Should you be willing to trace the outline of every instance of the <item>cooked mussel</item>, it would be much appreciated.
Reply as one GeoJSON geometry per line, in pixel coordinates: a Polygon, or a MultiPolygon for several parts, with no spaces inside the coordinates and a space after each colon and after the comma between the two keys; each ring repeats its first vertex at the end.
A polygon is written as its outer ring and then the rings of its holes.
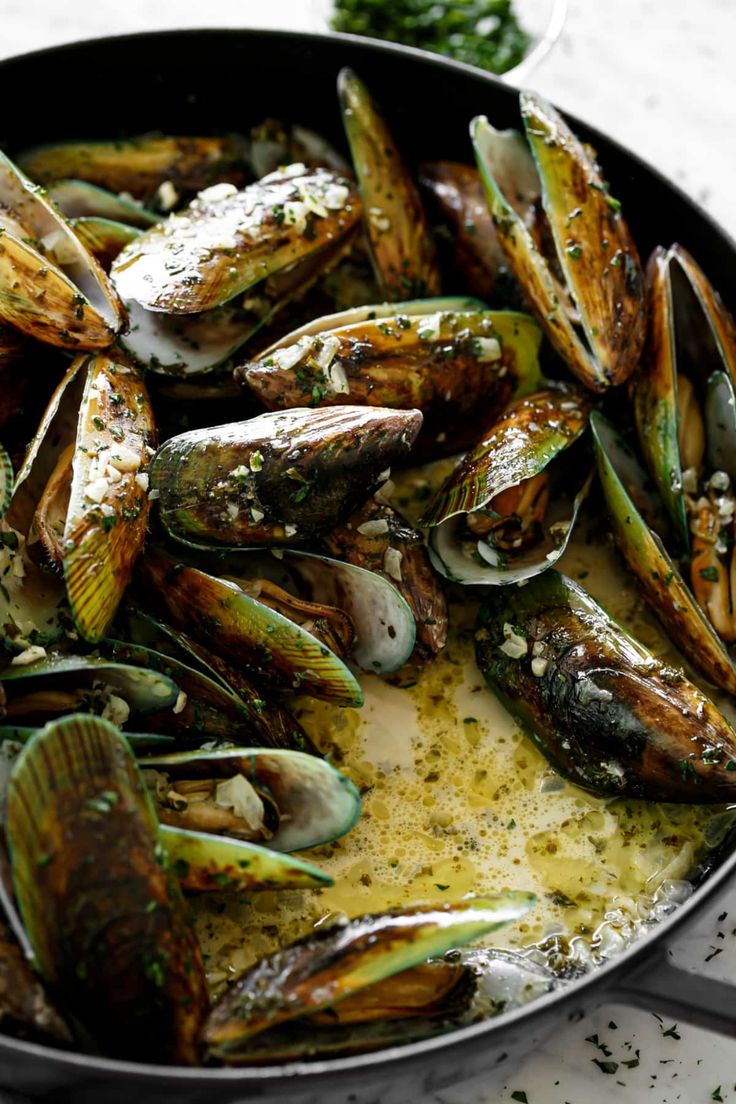
{"type": "Polygon", "coordinates": [[[85,640],[96,641],[103,636],[114,615],[143,544],[149,507],[147,470],[156,433],[147,393],[139,372],[120,355],[99,355],[76,359],[52,397],[15,484],[12,500],[6,516],[7,524],[25,539],[25,551],[30,555],[37,539],[46,559],[64,573],[67,595],[76,627],[85,640]]]}
{"type": "Polygon", "coordinates": [[[226,747],[144,757],[138,760],[160,821],[170,826],[264,844],[273,850],[286,852],[310,848],[339,838],[352,829],[360,813],[360,797],[350,780],[322,759],[296,751],[240,747],[226,747]]]}
{"type": "Polygon", "coordinates": [[[421,412],[347,406],[321,410],[303,408],[264,414],[247,421],[182,434],[164,443],[151,464],[151,486],[159,495],[159,515],[168,533],[182,542],[199,546],[302,543],[317,538],[336,524],[387,478],[389,467],[408,453],[422,423],[421,412]]]}
{"type": "Polygon", "coordinates": [[[23,334],[46,343],[74,350],[106,348],[123,326],[124,317],[121,305],[103,270],[56,208],[4,154],[0,153],[0,321],[23,334]]]}
{"type": "Polygon", "coordinates": [[[170,674],[181,691],[174,706],[147,718],[147,727],[160,728],[181,735],[237,740],[247,737],[247,743],[271,747],[300,750],[316,754],[317,750],[297,720],[282,703],[269,696],[240,669],[212,652],[182,632],[128,606],[117,619],[114,630],[118,639],[111,642],[113,653],[127,662],[138,663],[170,674]]]}
{"type": "Polygon", "coordinates": [[[322,927],[308,937],[259,962],[246,972],[213,1007],[203,1035],[211,1055],[227,1063],[246,1062],[250,1039],[289,1020],[317,1013],[364,993],[368,987],[383,982],[422,963],[520,918],[531,908],[536,899],[529,893],[510,892],[493,897],[465,899],[454,904],[418,906],[414,909],[360,917],[332,927],[322,927]]]}
{"type": "MultiPolygon", "coordinates": [[[[708,606],[702,608],[667,549],[664,538],[671,538],[671,528],[653,484],[639,462],[632,446],[600,413],[594,411],[591,421],[598,471],[616,541],[630,571],[636,576],[645,598],[687,660],[698,667],[708,680],[736,695],[736,667],[729,652],[708,616],[708,606]]],[[[727,613],[729,589],[727,580],[721,578],[721,588],[727,613]]]]}
{"type": "Polygon", "coordinates": [[[233,299],[268,277],[325,249],[330,249],[354,227],[360,214],[360,201],[350,180],[323,168],[309,173],[304,165],[295,164],[279,170],[240,191],[228,184],[218,184],[200,193],[188,208],[142,234],[120,256],[113,267],[114,282],[124,300],[132,299],[146,309],[173,314],[201,313],[233,299]]]}
{"type": "Polygon", "coordinates": [[[431,527],[430,549],[434,566],[451,580],[473,584],[513,584],[549,568],[563,553],[590,482],[586,464],[574,467],[567,451],[586,429],[592,402],[588,394],[577,387],[561,386],[536,392],[511,404],[486,432],[477,446],[464,458],[429,505],[422,522],[431,527]]]}
{"type": "Polygon", "coordinates": [[[537,359],[541,333],[532,318],[518,313],[482,310],[456,311],[440,307],[442,300],[428,300],[423,312],[418,302],[408,312],[372,317],[351,324],[323,326],[319,319],[307,334],[287,336],[240,370],[241,376],[269,410],[306,405],[362,404],[419,410],[440,419],[445,427],[455,419],[468,418],[480,405],[487,417],[503,409],[510,399],[538,387],[542,380],[537,359]]]}
{"type": "Polygon", "coordinates": [[[247,175],[249,143],[238,135],[219,137],[178,137],[145,135],[127,140],[85,142],[64,142],[40,146],[24,151],[19,157],[19,164],[28,175],[39,183],[54,186],[63,180],[83,181],[118,195],[123,193],[143,202],[157,201],[162,210],[169,210],[180,198],[219,182],[243,183],[247,175]]]}
{"type": "Polygon", "coordinates": [[[301,692],[343,705],[362,705],[363,694],[355,677],[340,658],[304,628],[247,594],[237,582],[210,574],[175,559],[161,548],[153,547],[148,550],[139,570],[140,581],[147,594],[162,609],[167,620],[234,666],[241,666],[266,687],[301,692]]]}
{"type": "Polygon", "coordinates": [[[158,844],[157,823],[134,758],[116,728],[101,719],[73,715],[46,727],[27,744],[13,769],[9,783],[7,829],[17,900],[43,979],[104,1052],[120,1057],[191,1064],[198,1060],[200,1026],[208,1001],[200,948],[186,920],[181,897],[158,844]]]}
{"type": "Polygon", "coordinates": [[[555,769],[575,784],[598,794],[662,801],[705,803],[732,801],[736,793],[736,734],[712,702],[679,671],[665,665],[619,627],[580,585],[553,570],[537,576],[522,588],[508,587],[491,603],[481,606],[475,638],[477,663],[488,684],[532,738],[555,769]]]}
{"type": "Polygon", "coordinates": [[[74,220],[90,218],[109,220],[135,228],[147,228],[160,220],[161,216],[125,194],[117,194],[83,180],[73,179],[62,179],[56,181],[48,187],[46,194],[56,205],[67,219],[74,220]]]}
{"type": "Polygon", "coordinates": [[[109,272],[112,264],[122,250],[140,234],[139,230],[124,223],[98,217],[82,217],[73,220],[72,224],[75,234],[85,247],[97,260],[105,272],[109,272]]]}
{"type": "Polygon", "coordinates": [[[103,718],[118,724],[125,724],[131,715],[134,719],[164,709],[175,707],[179,696],[179,688],[166,673],[134,666],[127,663],[90,656],[49,654],[41,645],[32,645],[23,651],[17,652],[0,671],[0,681],[5,697],[3,714],[6,722],[25,725],[43,724],[50,718],[67,712],[88,711],[101,713],[103,718]]]}
{"type": "Polygon", "coordinates": [[[448,625],[447,604],[440,581],[431,566],[422,535],[408,524],[392,507],[382,500],[380,491],[322,538],[329,552],[376,575],[385,577],[393,584],[407,603],[413,615],[416,633],[414,659],[424,660],[438,654],[446,644],[448,625]]]}
{"type": "Polygon", "coordinates": [[[365,85],[355,73],[343,68],[337,80],[344,124],[360,188],[365,214],[365,223],[377,280],[384,297],[393,301],[437,294],[440,289],[440,276],[433,242],[418,191],[379,109],[365,85]]]}
{"type": "Polygon", "coordinates": [[[476,973],[465,965],[439,959],[408,969],[367,987],[324,1010],[267,1030],[249,1041],[247,1049],[228,1059],[229,1063],[244,1065],[307,1060],[364,1053],[439,1035],[457,1025],[471,1008],[476,988],[476,973]]]}
{"type": "Polygon", "coordinates": [[[524,164],[519,174],[524,192],[535,169],[531,157],[523,152],[517,133],[496,131],[484,116],[472,120],[471,134],[496,233],[510,265],[550,342],[578,379],[597,392],[624,381],[637,366],[645,338],[645,304],[642,272],[635,245],[620,212],[620,204],[611,196],[589,148],[581,143],[554,109],[534,93],[521,92],[521,112],[537,172],[547,225],[535,233],[518,210],[518,202],[510,188],[508,159],[524,164]]]}
{"type": "Polygon", "coordinates": [[[284,548],[276,557],[269,551],[247,550],[197,557],[198,564],[209,568],[220,577],[237,585],[245,594],[297,624],[341,658],[349,657],[364,671],[381,675],[397,671],[411,656],[416,640],[415,620],[397,585],[397,577],[401,572],[401,556],[389,554],[388,562],[393,571],[393,578],[386,571],[375,573],[360,566],[313,553],[284,548]]]}

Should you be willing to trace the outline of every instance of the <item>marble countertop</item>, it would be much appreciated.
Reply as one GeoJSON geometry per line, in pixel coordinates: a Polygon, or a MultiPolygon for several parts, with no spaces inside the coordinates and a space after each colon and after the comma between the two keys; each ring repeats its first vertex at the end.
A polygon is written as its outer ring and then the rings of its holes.
{"type": "MultiPolygon", "coordinates": [[[[736,0],[571,0],[566,28],[558,44],[526,82],[557,102],[620,140],[662,170],[703,205],[736,237],[736,142],[734,138],[736,0]]],[[[496,1104],[501,1101],[555,1104],[695,1104],[711,1101],[736,1102],[736,1042],[644,1012],[609,1005],[575,1025],[566,1025],[514,1070],[505,1086],[489,1088],[482,1078],[411,1104],[496,1104]]],[[[94,4],[81,0],[0,0],[0,56],[100,34],[179,26],[264,26],[317,29],[319,5],[310,0],[219,0],[216,8],[191,0],[95,0],[94,4]]],[[[674,948],[676,963],[724,980],[736,979],[736,886],[674,948]]]]}

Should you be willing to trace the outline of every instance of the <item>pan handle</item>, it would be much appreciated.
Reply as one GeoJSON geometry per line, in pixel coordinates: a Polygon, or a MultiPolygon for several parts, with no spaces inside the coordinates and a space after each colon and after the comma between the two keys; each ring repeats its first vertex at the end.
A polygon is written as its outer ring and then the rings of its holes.
{"type": "Polygon", "coordinates": [[[631,1006],[661,1012],[690,1024],[731,1037],[736,1037],[736,986],[673,965],[665,953],[647,961],[643,967],[633,971],[619,982],[609,995],[612,999],[631,1006]]]}

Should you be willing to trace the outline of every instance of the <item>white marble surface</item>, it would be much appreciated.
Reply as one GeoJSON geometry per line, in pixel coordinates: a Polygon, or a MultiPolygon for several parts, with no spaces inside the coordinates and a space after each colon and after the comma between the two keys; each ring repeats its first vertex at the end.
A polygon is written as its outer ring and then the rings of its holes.
{"type": "MultiPolygon", "coordinates": [[[[736,0],[571,0],[567,26],[560,42],[529,81],[550,98],[621,140],[674,178],[736,236],[736,141],[734,137],[736,94],[736,0]]],[[[511,1073],[503,1089],[491,1088],[481,1079],[414,1104],[483,1104],[526,1099],[529,1104],[705,1104],[710,1100],[736,1102],[736,1042],[666,1020],[662,1022],[652,1013],[607,1006],[577,1025],[566,1025],[511,1073]]],[[[214,7],[197,0],[65,0],[0,0],[0,56],[93,35],[176,26],[243,25],[314,29],[318,7],[310,0],[222,0],[214,7]]],[[[736,979],[736,887],[677,946],[676,961],[724,979],[736,979]]]]}

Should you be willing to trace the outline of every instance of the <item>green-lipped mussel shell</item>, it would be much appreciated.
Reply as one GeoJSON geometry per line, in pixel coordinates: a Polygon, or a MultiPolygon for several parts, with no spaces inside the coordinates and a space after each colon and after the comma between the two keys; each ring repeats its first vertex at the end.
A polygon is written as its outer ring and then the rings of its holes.
{"type": "MultiPolygon", "coordinates": [[[[395,579],[331,557],[284,548],[279,558],[261,549],[243,549],[202,558],[200,565],[235,582],[264,579],[274,583],[290,594],[321,606],[335,608],[347,614],[355,630],[355,640],[349,656],[364,671],[385,676],[398,670],[410,659],[416,640],[416,628],[411,609],[399,590],[395,579]]],[[[401,574],[401,556],[396,573],[401,574]]]]}
{"type": "Polygon", "coordinates": [[[476,988],[474,971],[463,964],[434,961],[401,972],[363,989],[326,1010],[263,1032],[249,1041],[247,1048],[224,1057],[228,1065],[245,1065],[308,1060],[362,1053],[399,1045],[438,1035],[457,1025],[458,1018],[469,1010],[476,988]]]}
{"type": "Polygon", "coordinates": [[[332,877],[312,864],[291,855],[283,854],[251,842],[162,825],[159,829],[159,838],[167,854],[169,862],[183,889],[188,892],[207,892],[306,889],[320,889],[334,884],[332,877]]]}
{"type": "Polygon", "coordinates": [[[457,515],[470,513],[488,504],[495,495],[540,473],[562,452],[575,442],[586,429],[592,404],[591,397],[577,387],[561,386],[555,389],[541,390],[520,399],[507,408],[489,429],[477,446],[464,458],[432,501],[422,520],[423,525],[435,526],[457,515]]]}
{"type": "Polygon", "coordinates": [[[590,151],[577,138],[553,107],[534,93],[521,92],[521,110],[530,147],[537,165],[542,188],[542,200],[566,286],[578,311],[596,376],[595,386],[621,384],[637,365],[644,346],[646,327],[644,279],[635,243],[621,214],[619,203],[611,196],[590,151]]]}
{"type": "Polygon", "coordinates": [[[7,828],[16,896],[41,974],[63,997],[65,1006],[107,1054],[125,1058],[195,1064],[198,1058],[200,1024],[207,1007],[207,993],[200,949],[185,914],[178,888],[162,859],[156,819],[130,749],[114,727],[95,717],[71,716],[46,727],[27,744],[14,767],[9,782],[7,828]]]}
{"type": "Polygon", "coordinates": [[[14,478],[12,463],[5,449],[0,444],[0,516],[4,515],[9,508],[12,497],[14,478]]]}
{"type": "Polygon", "coordinates": [[[116,621],[116,631],[130,644],[157,652],[202,675],[208,680],[222,687],[228,700],[235,694],[247,713],[249,743],[271,747],[307,751],[311,754],[319,753],[296,719],[283,704],[271,698],[239,669],[233,666],[181,632],[170,627],[139,611],[127,607],[116,621]]]}
{"type": "Polygon", "coordinates": [[[109,272],[112,263],[125,246],[139,236],[140,230],[123,223],[99,217],[88,217],[75,218],[72,223],[75,234],[89,252],[93,254],[105,271],[109,272]]]}
{"type": "MultiPolygon", "coordinates": [[[[574,374],[590,388],[599,392],[624,379],[637,364],[644,338],[643,290],[638,283],[638,259],[626,264],[623,252],[616,260],[616,240],[623,235],[626,256],[636,258],[634,248],[617,212],[613,209],[593,161],[558,117],[555,121],[557,142],[564,137],[564,145],[558,144],[565,173],[560,173],[554,189],[575,182],[575,189],[570,187],[570,204],[553,215],[552,224],[572,216],[568,259],[571,265],[583,259],[582,249],[588,245],[584,268],[595,267],[598,290],[623,284],[630,326],[622,333],[614,317],[581,316],[584,337],[577,328],[577,317],[566,297],[576,289],[562,287],[541,251],[527,222],[518,209],[519,204],[509,190],[506,164],[511,146],[514,161],[520,157],[517,134],[496,131],[483,116],[471,122],[471,135],[482,180],[498,239],[512,269],[550,342],[574,374]],[[602,222],[611,228],[596,237],[602,222]],[[604,334],[601,327],[612,322],[610,333],[604,334]],[[599,342],[604,362],[598,362],[598,346],[599,342]],[[606,347],[610,343],[617,350],[615,355],[606,347]]],[[[610,303],[603,296],[595,308],[609,310],[610,303]]],[[[585,297],[573,306],[582,312],[586,307],[585,297]]],[[[526,109],[530,111],[537,101],[525,100],[526,109]]],[[[533,171],[533,162],[523,170],[526,177],[533,171]]],[[[562,195],[567,202],[568,188],[562,187],[562,195]]],[[[555,202],[564,202],[554,190],[555,202]]]]}
{"type": "Polygon", "coordinates": [[[650,528],[634,501],[648,494],[648,478],[628,445],[613,427],[597,412],[593,412],[591,421],[598,471],[616,541],[629,569],[637,578],[643,594],[655,614],[662,622],[671,638],[689,662],[698,667],[707,679],[732,694],[736,694],[736,668],[729,653],[704,613],[658,535],[650,528]]]}
{"type": "Polygon", "coordinates": [[[280,409],[303,405],[363,404],[440,412],[443,420],[473,413],[481,405],[500,410],[519,393],[535,390],[542,382],[537,356],[542,333],[532,318],[518,313],[486,311],[462,312],[439,311],[415,316],[396,314],[323,331],[314,337],[304,336],[292,344],[281,342],[278,350],[265,353],[245,369],[245,380],[268,409],[280,409]]]}
{"type": "MultiPolygon", "coordinates": [[[[293,302],[302,298],[314,284],[323,279],[351,250],[354,233],[347,233],[314,252],[307,252],[303,259],[282,272],[278,271],[262,282],[242,299],[238,298],[195,314],[169,314],[147,309],[131,298],[126,298],[125,304],[130,322],[128,330],[120,339],[121,346],[139,363],[158,375],[171,376],[182,380],[207,375],[207,380],[195,380],[199,385],[216,383],[215,370],[222,365],[227,368],[229,359],[241,346],[274,320],[278,314],[293,302]]],[[[223,383],[219,380],[218,392],[223,391],[223,383]]],[[[183,397],[181,390],[175,397],[183,397]]]]}
{"type": "MultiPolygon", "coordinates": [[[[145,751],[159,749],[163,746],[169,747],[174,744],[174,738],[163,734],[140,732],[142,733],[122,731],[121,735],[137,754],[145,751]]],[[[0,744],[7,741],[22,745],[28,742],[35,733],[41,730],[37,727],[0,725],[0,744]]]]}
{"type": "Polygon", "coordinates": [[[221,683],[171,657],[144,646],[113,639],[105,641],[105,647],[116,661],[161,672],[175,683],[180,693],[173,705],[156,711],[147,717],[146,725],[153,732],[162,732],[184,740],[226,739],[231,740],[246,739],[250,742],[253,734],[249,711],[235,693],[221,683]]]}
{"type": "Polygon", "coordinates": [[[106,693],[111,692],[125,701],[134,716],[169,708],[176,703],[178,692],[176,684],[165,673],[95,657],[50,655],[28,664],[6,666],[0,673],[0,681],[7,697],[5,716],[26,725],[38,718],[42,723],[51,715],[84,709],[106,693]]]}
{"type": "Polygon", "coordinates": [[[90,218],[108,220],[138,228],[146,228],[158,222],[161,216],[131,199],[114,193],[86,181],[75,179],[61,179],[48,186],[46,195],[53,201],[67,219],[75,220],[90,218]]]}
{"type": "Polygon", "coordinates": [[[682,546],[687,550],[690,542],[682,482],[683,474],[678,442],[677,372],[686,373],[701,400],[705,398],[708,380],[715,372],[725,372],[732,384],[736,384],[736,338],[733,321],[702,270],[683,247],[674,244],[668,251],[658,246],[650,257],[647,270],[650,324],[647,352],[642,369],[633,382],[634,407],[640,444],[645,460],[674,524],[682,546]]]}
{"type": "Polygon", "coordinates": [[[221,137],[176,137],[148,135],[124,140],[84,142],[67,142],[38,146],[23,152],[17,162],[31,178],[41,184],[50,185],[71,179],[84,181],[114,193],[127,193],[142,201],[151,201],[161,185],[169,181],[177,194],[189,194],[209,185],[224,181],[241,184],[246,176],[249,145],[245,139],[237,135],[221,137]]]}
{"type": "Polygon", "coordinates": [[[360,187],[372,257],[379,286],[386,298],[395,301],[439,293],[440,277],[433,241],[418,191],[380,111],[363,82],[350,69],[342,69],[338,78],[338,89],[344,125],[360,187]]]}
{"type": "Polygon", "coordinates": [[[68,598],[77,628],[85,640],[97,642],[105,635],[131,577],[133,568],[144,542],[149,508],[147,469],[155,440],[155,427],[149,398],[140,372],[118,354],[90,358],[86,366],[86,380],[79,413],[70,498],[63,538],[63,564],[68,598]]]}
{"type": "Polygon", "coordinates": [[[150,548],[142,560],[139,575],[144,588],[163,610],[168,621],[235,665],[240,665],[263,681],[266,686],[300,692],[343,705],[362,705],[363,693],[355,677],[338,657],[302,628],[244,593],[237,585],[181,563],[159,548],[150,548]]]}
{"type": "Polygon", "coordinates": [[[415,646],[413,658],[421,662],[439,653],[446,645],[448,626],[448,608],[441,582],[432,568],[422,534],[407,523],[404,518],[383,501],[380,494],[369,498],[366,502],[326,535],[323,542],[328,552],[351,564],[388,579],[404,598],[415,620],[415,646]]]}
{"type": "Polygon", "coordinates": [[[155,456],[151,468],[151,487],[159,493],[159,516],[169,535],[194,546],[302,543],[317,538],[344,517],[387,477],[387,469],[408,454],[423,420],[420,412],[367,407],[346,406],[314,410],[303,408],[265,414],[243,422],[188,432],[168,440],[155,456]]]}
{"type": "Polygon", "coordinates": [[[536,903],[532,893],[509,892],[483,898],[469,898],[453,904],[429,905],[350,920],[342,925],[324,928],[260,961],[241,977],[215,1005],[205,1026],[204,1041],[213,1056],[227,1060],[246,1048],[251,1037],[286,1021],[330,1007],[370,986],[475,939],[521,917],[536,903]]]}
{"type": "Polygon", "coordinates": [[[480,609],[476,635],[476,661],[490,688],[532,738],[555,769],[574,783],[597,794],[661,801],[701,803],[726,802],[736,798],[736,734],[711,701],[677,670],[666,666],[620,628],[580,586],[553,570],[533,578],[524,588],[506,588],[480,609]]]}
{"type": "Polygon", "coordinates": [[[296,165],[280,170],[239,192],[219,186],[201,194],[185,211],[146,231],[121,254],[113,267],[113,280],[123,300],[134,300],[147,309],[177,314],[199,313],[225,303],[275,273],[333,246],[352,231],[360,215],[360,201],[353,183],[329,170],[306,171],[305,167],[296,165]]]}
{"type": "Polygon", "coordinates": [[[268,794],[278,809],[281,820],[266,844],[269,849],[284,852],[308,849],[340,838],[352,829],[360,816],[361,802],[356,788],[348,778],[324,760],[298,751],[240,747],[229,747],[149,756],[140,762],[142,769],[149,768],[165,772],[172,779],[220,778],[225,780],[239,773],[260,792],[268,794]]]}
{"type": "Polygon", "coordinates": [[[46,343],[70,349],[94,349],[108,346],[122,327],[124,319],[121,305],[104,272],[90,252],[83,246],[67,222],[37,188],[0,152],[0,208],[7,215],[0,214],[0,320],[22,333],[46,343]]]}

